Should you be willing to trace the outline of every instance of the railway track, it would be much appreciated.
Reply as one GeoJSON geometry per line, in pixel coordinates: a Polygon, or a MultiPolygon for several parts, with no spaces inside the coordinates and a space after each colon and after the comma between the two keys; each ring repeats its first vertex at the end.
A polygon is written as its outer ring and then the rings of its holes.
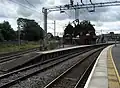
{"type": "Polygon", "coordinates": [[[89,54],[83,58],[81,59],[71,67],[69,68],[61,74],[51,82],[43,88],[84,88],[84,85],[90,73],[95,62],[97,57],[101,51],[103,49],[99,49],[97,50],[96,50],[93,52],[89,54]]]}
{"type": "Polygon", "coordinates": [[[72,58],[86,52],[92,50],[90,49],[86,49],[85,51],[79,52],[78,51],[76,52],[70,53],[65,55],[59,56],[61,57],[56,57],[43,62],[38,63],[33,65],[27,66],[29,67],[22,68],[18,70],[16,70],[12,72],[6,74],[0,75],[0,88],[6,88],[14,84],[15,84],[20,81],[25,80],[25,79],[37,74],[38,73],[42,72],[52,67],[54,67],[54,66],[59,64],[69,59],[73,59],[72,58]]]}
{"type": "Polygon", "coordinates": [[[0,63],[1,63],[15,59],[22,57],[23,54],[27,54],[31,52],[37,51],[38,49],[39,48],[35,48],[27,50],[24,51],[14,52],[6,54],[0,55],[0,63]]]}

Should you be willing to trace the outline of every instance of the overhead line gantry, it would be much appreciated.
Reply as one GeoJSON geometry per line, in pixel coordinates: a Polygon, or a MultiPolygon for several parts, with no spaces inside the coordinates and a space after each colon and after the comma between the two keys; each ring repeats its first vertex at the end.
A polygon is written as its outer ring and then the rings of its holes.
{"type": "Polygon", "coordinates": [[[90,4],[86,4],[82,2],[84,1],[80,0],[82,1],[80,3],[74,4],[73,0],[70,0],[70,4],[56,6],[50,7],[46,8],[48,7],[44,7],[43,6],[42,11],[44,15],[44,29],[47,34],[47,15],[49,12],[58,11],[71,10],[82,9],[86,8],[89,12],[94,12],[95,11],[95,7],[102,7],[115,6],[119,6],[120,5],[120,1],[107,2],[99,3],[93,3],[92,0],[90,0],[90,4]],[[89,8],[93,8],[93,10],[89,10],[89,8]]]}

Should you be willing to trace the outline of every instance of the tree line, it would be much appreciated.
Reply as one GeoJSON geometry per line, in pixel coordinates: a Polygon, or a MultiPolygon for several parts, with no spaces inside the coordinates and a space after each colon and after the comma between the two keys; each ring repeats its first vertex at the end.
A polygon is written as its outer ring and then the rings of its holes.
{"type": "Polygon", "coordinates": [[[0,41],[5,41],[3,40],[9,41],[7,40],[12,40],[16,39],[16,33],[11,26],[8,21],[4,21],[3,23],[0,23],[0,41]]]}
{"type": "MultiPolygon", "coordinates": [[[[32,20],[23,18],[18,18],[17,21],[18,29],[20,30],[20,39],[22,40],[33,41],[37,41],[44,38],[44,31],[37,22],[34,21],[36,20],[32,20]]],[[[18,32],[19,32],[17,29],[16,31],[14,30],[13,29],[8,21],[3,21],[5,22],[0,23],[0,41],[9,41],[18,40],[18,32]]]]}
{"type": "MultiPolygon", "coordinates": [[[[17,21],[18,28],[19,29],[15,31],[14,29],[13,31],[13,29],[8,21],[3,21],[5,22],[0,23],[0,41],[9,41],[18,40],[18,32],[19,32],[18,30],[20,30],[20,39],[23,40],[32,41],[36,41],[40,40],[44,38],[44,33],[45,33],[44,31],[36,21],[34,20],[23,18],[18,18],[17,21]]],[[[64,36],[67,35],[68,35],[72,37],[77,37],[79,34],[79,36],[88,34],[89,33],[91,35],[95,35],[95,30],[93,26],[90,22],[91,21],[84,20],[80,22],[78,21],[80,20],[74,20],[72,24],[70,23],[67,25],[64,31],[64,36]]]]}
{"type": "Polygon", "coordinates": [[[64,36],[70,35],[68,36],[72,37],[83,36],[86,36],[86,34],[93,35],[95,35],[95,28],[93,26],[90,22],[91,21],[85,20],[81,21],[81,23],[78,19],[74,21],[73,22],[68,24],[65,29],[64,32],[64,36]]]}
{"type": "Polygon", "coordinates": [[[44,38],[44,30],[39,26],[37,22],[35,22],[35,20],[26,19],[22,18],[19,18],[17,19],[18,29],[22,30],[21,31],[21,39],[31,41],[37,41],[44,38]]]}

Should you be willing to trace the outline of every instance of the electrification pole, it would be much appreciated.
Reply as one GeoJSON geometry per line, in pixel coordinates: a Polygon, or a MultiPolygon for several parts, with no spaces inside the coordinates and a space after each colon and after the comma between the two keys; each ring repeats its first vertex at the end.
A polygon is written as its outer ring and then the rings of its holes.
{"type": "Polygon", "coordinates": [[[47,34],[47,9],[45,8],[43,8],[44,18],[44,29],[47,34]]]}
{"type": "Polygon", "coordinates": [[[56,21],[54,19],[54,36],[56,36],[56,21]]]}
{"type": "MultiPolygon", "coordinates": [[[[95,12],[95,7],[101,7],[116,6],[120,6],[120,1],[107,2],[99,3],[93,3],[92,0],[88,0],[90,1],[90,4],[85,4],[84,5],[83,0],[81,0],[81,3],[74,4],[74,1],[72,0],[70,0],[70,4],[63,5],[50,7],[48,8],[43,7],[42,10],[42,11],[44,15],[44,23],[45,37],[44,38],[45,42],[45,46],[46,44],[47,39],[46,41],[47,29],[47,18],[48,12],[57,11],[64,12],[66,10],[71,10],[82,9],[86,8],[88,11],[89,12],[95,12]],[[92,8],[92,10],[89,10],[89,8],[92,8]]],[[[76,16],[74,17],[77,18],[76,16]]],[[[76,14],[76,10],[75,13],[76,14]]]]}
{"type": "Polygon", "coordinates": [[[107,2],[101,3],[93,3],[92,0],[89,1],[92,3],[88,4],[84,4],[83,1],[84,0],[81,0],[81,4],[79,3],[78,3],[74,5],[73,0],[70,0],[70,4],[63,5],[57,6],[46,8],[44,8],[43,6],[42,11],[44,15],[44,29],[47,34],[47,16],[48,12],[57,11],[62,11],[69,10],[82,9],[86,8],[89,12],[94,12],[95,11],[95,7],[102,7],[115,6],[120,6],[120,1],[107,2]],[[93,10],[88,10],[89,8],[93,8],[93,10]]]}
{"type": "Polygon", "coordinates": [[[20,36],[21,32],[20,31],[20,27],[18,25],[18,46],[20,50],[21,39],[20,41],[20,36]]]}
{"type": "Polygon", "coordinates": [[[47,9],[45,8],[43,8],[44,18],[44,28],[45,32],[44,36],[43,47],[46,48],[47,42],[47,9]]]}

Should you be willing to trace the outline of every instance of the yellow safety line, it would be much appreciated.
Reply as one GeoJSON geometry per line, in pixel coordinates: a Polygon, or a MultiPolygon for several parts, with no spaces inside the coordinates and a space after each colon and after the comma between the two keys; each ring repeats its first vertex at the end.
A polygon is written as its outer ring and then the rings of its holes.
{"type": "Polygon", "coordinates": [[[115,71],[118,79],[120,85],[120,76],[119,75],[115,64],[114,61],[112,54],[112,47],[110,47],[110,51],[109,54],[110,52],[110,57],[112,61],[114,68],[115,71]]]}

